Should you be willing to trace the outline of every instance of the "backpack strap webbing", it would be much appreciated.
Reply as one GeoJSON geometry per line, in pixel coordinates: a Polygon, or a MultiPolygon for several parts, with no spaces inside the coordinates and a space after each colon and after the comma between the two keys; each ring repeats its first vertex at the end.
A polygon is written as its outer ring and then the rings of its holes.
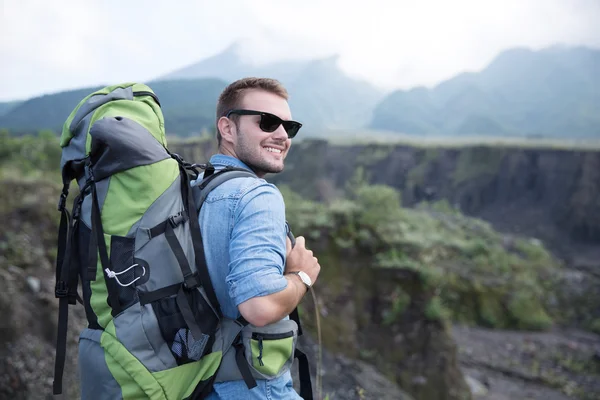
{"type": "Polygon", "coordinates": [[[227,167],[220,170],[206,174],[200,183],[192,188],[194,197],[195,207],[199,215],[202,206],[209,193],[215,188],[226,181],[231,179],[245,177],[252,177],[256,178],[255,174],[247,169],[231,167],[227,167]]]}
{"type": "Polygon", "coordinates": [[[189,217],[190,228],[194,250],[195,260],[197,275],[204,289],[209,301],[217,312],[219,318],[222,318],[222,313],[207,267],[201,231],[199,226],[198,215],[194,200],[194,196],[190,188],[190,176],[186,168],[180,167],[182,180],[181,184],[182,198],[184,202],[186,211],[189,217]]]}
{"type": "Polygon", "coordinates": [[[73,245],[78,227],[79,220],[78,220],[81,195],[77,196],[74,202],[73,219],[66,208],[66,201],[68,194],[69,185],[67,182],[63,187],[59,202],[58,209],[61,213],[58,240],[58,248],[55,271],[56,275],[55,292],[55,297],[59,299],[59,309],[58,318],[56,351],[53,386],[53,394],[62,394],[62,384],[65,360],[66,358],[66,347],[68,320],[68,306],[78,303],[84,304],[77,291],[78,281],[78,267],[75,256],[73,258],[73,250],[77,247],[73,245]]]}
{"type": "Polygon", "coordinates": [[[111,308],[111,315],[114,317],[119,314],[122,310],[117,283],[108,276],[108,271],[112,271],[111,264],[104,237],[104,232],[96,185],[92,176],[90,181],[92,202],[91,215],[91,232],[89,244],[89,259],[87,271],[87,279],[90,281],[96,281],[96,274],[98,254],[99,254],[102,267],[102,271],[107,289],[108,293],[108,301],[111,308]]]}
{"type": "Polygon", "coordinates": [[[296,348],[294,353],[294,357],[298,360],[299,366],[300,390],[300,396],[305,400],[313,400],[313,395],[308,358],[305,353],[296,348]]]}

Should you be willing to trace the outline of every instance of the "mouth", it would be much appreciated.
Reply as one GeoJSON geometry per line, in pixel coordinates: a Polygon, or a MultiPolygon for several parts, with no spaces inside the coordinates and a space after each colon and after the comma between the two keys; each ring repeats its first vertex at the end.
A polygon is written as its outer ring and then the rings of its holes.
{"type": "Polygon", "coordinates": [[[282,154],[283,150],[278,148],[265,146],[264,149],[271,153],[278,154],[282,154]]]}

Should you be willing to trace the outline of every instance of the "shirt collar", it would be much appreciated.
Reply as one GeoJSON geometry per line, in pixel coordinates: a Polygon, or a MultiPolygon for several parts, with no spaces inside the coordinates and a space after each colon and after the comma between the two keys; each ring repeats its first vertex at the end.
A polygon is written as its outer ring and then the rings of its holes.
{"type": "Polygon", "coordinates": [[[253,172],[251,168],[247,166],[244,162],[234,157],[228,155],[220,154],[214,154],[210,159],[210,163],[214,165],[218,169],[228,166],[236,167],[239,168],[243,168],[253,172]]]}

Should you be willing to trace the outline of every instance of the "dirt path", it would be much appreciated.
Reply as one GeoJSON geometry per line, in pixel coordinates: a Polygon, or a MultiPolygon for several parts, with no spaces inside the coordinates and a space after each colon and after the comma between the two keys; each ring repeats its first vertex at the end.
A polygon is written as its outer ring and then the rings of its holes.
{"type": "Polygon", "coordinates": [[[460,326],[453,326],[453,335],[459,348],[459,359],[465,375],[470,377],[482,384],[481,393],[476,399],[496,400],[515,399],[538,399],[551,400],[574,399],[600,399],[600,336],[586,332],[561,330],[546,332],[532,332],[502,331],[460,326]]]}

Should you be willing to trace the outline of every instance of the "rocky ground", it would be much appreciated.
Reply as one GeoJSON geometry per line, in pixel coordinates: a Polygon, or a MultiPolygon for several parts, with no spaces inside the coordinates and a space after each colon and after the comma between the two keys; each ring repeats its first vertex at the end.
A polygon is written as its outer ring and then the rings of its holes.
{"type": "MultiPolygon", "coordinates": [[[[413,398],[369,364],[358,360],[353,360],[341,355],[334,354],[322,348],[322,361],[319,363],[319,349],[318,342],[306,334],[299,339],[299,348],[306,353],[309,358],[313,389],[316,399],[341,400],[347,399],[376,400],[413,400],[413,398]],[[318,373],[321,378],[320,384],[316,378],[318,373]]],[[[292,371],[295,382],[295,386],[299,391],[299,385],[297,371],[297,364],[292,371]]]]}
{"type": "Polygon", "coordinates": [[[499,331],[460,326],[454,326],[453,335],[459,347],[459,360],[464,373],[470,378],[476,399],[496,400],[515,399],[533,399],[558,400],[578,398],[583,399],[600,399],[600,336],[587,332],[575,330],[557,330],[545,332],[499,331]]]}
{"type": "MultiPolygon", "coordinates": [[[[535,400],[600,399],[600,335],[577,330],[557,330],[546,332],[501,331],[455,325],[451,330],[459,348],[459,359],[462,370],[471,389],[474,400],[505,400],[528,399],[535,400]]],[[[411,400],[412,398],[392,382],[364,362],[352,360],[323,350],[323,360],[321,368],[323,398],[328,395],[330,400],[355,399],[386,399],[411,400]]],[[[314,387],[316,392],[316,380],[318,345],[313,338],[305,336],[301,342],[302,348],[310,356],[314,387]]]]}

